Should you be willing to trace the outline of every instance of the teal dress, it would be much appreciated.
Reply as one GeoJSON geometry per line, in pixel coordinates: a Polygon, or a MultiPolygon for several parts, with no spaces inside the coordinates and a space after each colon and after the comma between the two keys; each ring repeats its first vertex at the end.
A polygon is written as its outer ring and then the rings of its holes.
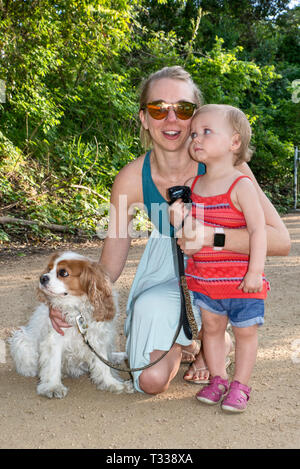
{"type": "MultiPolygon", "coordinates": [[[[145,156],[142,173],[142,178],[144,202],[148,215],[155,227],[149,239],[137,269],[128,299],[125,326],[125,333],[127,337],[126,350],[131,368],[140,368],[150,363],[150,353],[154,350],[169,350],[175,334],[180,316],[180,293],[177,272],[176,242],[173,227],[169,224],[168,209],[168,204],[156,187],[151,176],[150,151],[145,156]]],[[[182,329],[175,343],[183,345],[188,345],[192,342],[187,339],[182,329]]],[[[142,371],[133,373],[134,385],[137,391],[143,392],[139,386],[139,377],[142,371]]],[[[198,308],[194,307],[194,313],[200,330],[201,322],[198,308]]],[[[198,174],[204,174],[205,166],[200,163],[198,167],[198,174]]]]}

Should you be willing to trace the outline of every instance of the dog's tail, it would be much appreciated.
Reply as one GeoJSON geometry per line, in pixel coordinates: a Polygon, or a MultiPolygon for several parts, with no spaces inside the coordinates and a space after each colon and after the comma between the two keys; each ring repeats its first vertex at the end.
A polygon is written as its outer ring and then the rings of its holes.
{"type": "Polygon", "coordinates": [[[10,346],[10,352],[15,364],[17,373],[26,376],[37,376],[39,372],[39,344],[46,333],[51,326],[48,307],[44,304],[40,304],[30,319],[27,325],[23,326],[16,330],[12,336],[8,341],[10,346]]]}
{"type": "Polygon", "coordinates": [[[26,327],[21,327],[20,329],[16,330],[10,339],[7,340],[10,346],[10,352],[13,359],[16,367],[16,371],[20,374],[24,376],[37,376],[38,372],[38,365],[39,359],[37,345],[32,336],[29,332],[26,327]]]}

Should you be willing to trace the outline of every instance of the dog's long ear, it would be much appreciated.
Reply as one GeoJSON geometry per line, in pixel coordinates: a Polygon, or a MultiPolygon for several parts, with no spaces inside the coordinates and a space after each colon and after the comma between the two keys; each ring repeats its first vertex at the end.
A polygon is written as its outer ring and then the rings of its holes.
{"type": "Polygon", "coordinates": [[[94,307],[94,319],[97,321],[104,321],[111,320],[115,314],[115,307],[112,294],[112,287],[108,276],[97,262],[87,262],[84,267],[80,276],[80,280],[82,288],[86,292],[90,302],[94,307]]]}

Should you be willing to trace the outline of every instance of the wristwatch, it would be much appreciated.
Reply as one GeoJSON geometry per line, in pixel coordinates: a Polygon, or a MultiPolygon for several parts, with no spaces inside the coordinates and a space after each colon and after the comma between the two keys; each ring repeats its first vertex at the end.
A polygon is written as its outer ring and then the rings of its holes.
{"type": "Polygon", "coordinates": [[[225,236],[224,229],[220,227],[215,227],[214,230],[214,236],[213,249],[217,251],[221,250],[224,248],[225,242],[225,236]]]}

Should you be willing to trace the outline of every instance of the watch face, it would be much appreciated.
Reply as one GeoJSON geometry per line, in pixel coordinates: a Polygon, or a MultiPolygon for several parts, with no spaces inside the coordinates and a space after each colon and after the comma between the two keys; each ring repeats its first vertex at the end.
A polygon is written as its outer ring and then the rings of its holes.
{"type": "Polygon", "coordinates": [[[214,247],[224,247],[225,243],[225,234],[223,233],[215,233],[214,236],[214,247]]]}

